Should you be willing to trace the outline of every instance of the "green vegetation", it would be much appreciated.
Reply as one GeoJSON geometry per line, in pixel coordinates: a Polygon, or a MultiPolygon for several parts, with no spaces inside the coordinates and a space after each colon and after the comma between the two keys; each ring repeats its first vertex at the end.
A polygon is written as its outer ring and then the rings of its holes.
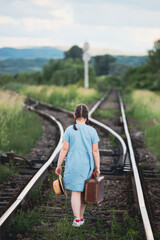
{"type": "Polygon", "coordinates": [[[33,227],[38,225],[41,224],[43,219],[42,210],[41,208],[36,207],[31,210],[27,210],[26,212],[23,210],[22,209],[18,210],[17,214],[13,220],[10,227],[9,232],[11,232],[13,234],[21,234],[26,232],[30,232],[33,228],[33,227]]]}
{"type": "MultiPolygon", "coordinates": [[[[23,105],[24,97],[10,91],[6,91],[0,90],[1,99],[0,100],[0,117],[1,115],[0,122],[0,150],[4,153],[14,151],[16,155],[20,155],[22,156],[26,155],[35,144],[38,138],[42,135],[43,131],[39,117],[34,113],[27,111],[23,109],[23,105]]],[[[3,165],[0,165],[0,183],[2,183],[8,176],[12,176],[17,174],[16,169],[12,165],[12,163],[7,164],[3,165]]]]}
{"type": "MultiPolygon", "coordinates": [[[[7,83],[0,91],[1,98],[0,101],[0,116],[1,114],[0,123],[0,150],[4,153],[14,151],[16,155],[20,155],[23,156],[30,152],[30,150],[35,144],[38,139],[39,139],[43,132],[40,119],[35,113],[27,111],[23,109],[23,103],[26,95],[27,96],[31,97],[47,102],[56,106],[60,106],[73,111],[76,105],[80,103],[85,103],[87,106],[91,101],[95,101],[98,97],[98,99],[102,96],[95,90],[91,89],[77,88],[76,85],[72,85],[65,88],[52,85],[53,86],[41,85],[29,85],[17,83],[7,83]]],[[[1,175],[0,182],[3,182],[7,176],[15,175],[16,173],[15,169],[9,167],[6,165],[0,167],[0,173],[3,172],[1,175]]],[[[38,188],[34,193],[35,199],[39,199],[41,202],[41,189],[38,188]]]]}
{"type": "Polygon", "coordinates": [[[109,76],[103,75],[105,76],[98,76],[96,79],[96,83],[95,88],[97,89],[101,92],[105,92],[110,89],[116,88],[117,89],[121,89],[123,85],[123,82],[122,77],[118,76],[120,77],[115,76],[107,75],[109,76]]]}
{"type": "Polygon", "coordinates": [[[106,118],[111,119],[112,119],[116,117],[116,115],[117,117],[119,113],[120,114],[119,110],[108,108],[107,108],[103,110],[98,109],[93,113],[93,117],[105,118],[104,119],[106,118]]]}
{"type": "Polygon", "coordinates": [[[139,128],[143,130],[145,138],[145,142],[147,147],[152,150],[157,157],[160,162],[160,150],[159,146],[160,138],[160,110],[159,106],[160,98],[160,94],[145,90],[136,90],[131,94],[129,95],[128,100],[130,103],[130,108],[128,112],[128,116],[131,118],[137,119],[138,121],[139,128]]]}
{"type": "Polygon", "coordinates": [[[119,77],[124,75],[130,67],[129,65],[122,63],[114,62],[110,64],[109,71],[109,75],[114,76],[115,76],[119,77]]]}
{"type": "Polygon", "coordinates": [[[160,40],[159,40],[154,43],[154,46],[152,51],[151,49],[148,53],[148,61],[144,64],[140,65],[142,66],[132,68],[127,71],[124,77],[124,84],[125,86],[130,88],[131,89],[136,88],[143,89],[156,90],[160,90],[160,72],[159,68],[160,64],[160,40]]]}
{"type": "Polygon", "coordinates": [[[79,48],[79,47],[75,45],[76,46],[72,46],[68,51],[65,51],[65,59],[70,58],[75,59],[79,58],[78,59],[82,60],[82,56],[83,52],[82,48],[79,48]]]}
{"type": "Polygon", "coordinates": [[[0,184],[2,184],[8,176],[14,176],[18,174],[15,168],[16,167],[10,166],[9,167],[6,163],[6,165],[1,165],[0,163],[0,184]]]}
{"type": "Polygon", "coordinates": [[[35,85],[31,85],[12,83],[10,83],[5,86],[5,89],[8,89],[13,90],[17,92],[26,96],[36,98],[36,99],[44,101],[51,104],[55,106],[59,106],[70,110],[74,110],[77,104],[82,103],[86,104],[87,106],[90,102],[94,101],[102,96],[102,94],[98,93],[96,90],[92,89],[85,89],[81,87],[78,88],[77,85],[70,85],[66,87],[57,86],[51,85],[53,86],[41,85],[37,86],[35,85]]]}
{"type": "Polygon", "coordinates": [[[43,200],[43,182],[41,182],[38,186],[38,187],[33,188],[31,193],[32,195],[32,199],[34,203],[38,204],[42,204],[43,200]]]}
{"type": "MultiPolygon", "coordinates": [[[[70,59],[60,60],[56,60],[50,59],[48,63],[48,64],[43,65],[43,69],[44,70],[31,73],[24,72],[20,72],[13,76],[14,75],[8,74],[0,74],[0,85],[4,86],[3,85],[9,82],[11,83],[15,82],[20,83],[24,83],[37,85],[42,84],[52,85],[52,84],[60,86],[65,86],[69,84],[72,84],[77,83],[82,86],[83,86],[84,82],[84,65],[82,61],[83,60],[68,58],[70,59]]],[[[93,68],[90,64],[89,67],[89,73],[90,85],[94,85],[95,83],[95,73],[93,68]]]]}
{"type": "Polygon", "coordinates": [[[43,66],[43,65],[48,63],[49,59],[43,58],[27,59],[23,58],[25,59],[9,59],[1,60],[0,63],[1,69],[1,73],[7,73],[16,74],[23,71],[24,72],[32,72],[41,71],[43,66]]]}
{"type": "Polygon", "coordinates": [[[100,76],[101,75],[105,75],[109,74],[109,72],[110,64],[116,61],[116,57],[115,59],[113,56],[106,54],[107,55],[97,56],[93,57],[93,65],[95,69],[96,75],[100,76]]]}
{"type": "Polygon", "coordinates": [[[1,106],[0,107],[1,118],[0,121],[0,149],[4,152],[10,151],[14,151],[17,155],[26,155],[34,145],[37,140],[42,134],[42,128],[40,120],[36,114],[34,113],[23,110],[22,109],[18,111],[15,108],[11,109],[6,109],[1,106]]]}
{"type": "Polygon", "coordinates": [[[114,239],[121,240],[141,240],[142,238],[142,236],[140,232],[140,225],[139,221],[137,217],[133,218],[132,218],[129,216],[127,211],[124,212],[123,217],[123,223],[117,223],[114,210],[113,209],[112,217],[111,232],[108,233],[107,231],[106,236],[106,240],[110,240],[114,239]]]}
{"type": "Polygon", "coordinates": [[[119,63],[131,66],[138,66],[144,63],[148,60],[148,57],[146,56],[126,56],[118,55],[120,56],[116,56],[116,62],[119,63]]]}
{"type": "Polygon", "coordinates": [[[51,218],[47,222],[47,214],[49,214],[48,209],[47,211],[42,207],[40,208],[35,208],[26,212],[19,210],[15,218],[10,227],[9,232],[12,236],[18,234],[23,234],[27,232],[27,236],[36,239],[37,236],[41,236],[44,239],[53,239],[53,235],[55,240],[73,239],[82,240],[86,238],[91,240],[92,239],[101,237],[101,239],[106,239],[113,240],[111,239],[128,240],[142,240],[142,234],[140,231],[140,225],[137,217],[133,218],[129,216],[127,210],[123,216],[123,223],[117,223],[114,210],[112,214],[112,218],[111,229],[107,230],[107,225],[106,227],[105,219],[101,218],[97,219],[96,223],[91,223],[91,221],[86,219],[85,224],[79,228],[72,228],[72,219],[70,219],[66,216],[62,218],[57,219],[51,218]]]}
{"type": "MultiPolygon", "coordinates": [[[[52,58],[49,62],[48,65],[45,65],[44,64],[42,77],[43,79],[42,83],[52,84],[64,86],[63,85],[71,84],[79,82],[82,82],[83,85],[84,73],[84,65],[81,59],[74,59],[70,58],[70,59],[54,61],[52,58]]],[[[95,78],[95,75],[94,70],[92,66],[89,66],[89,75],[90,83],[94,82],[95,78]]]]}
{"type": "MultiPolygon", "coordinates": [[[[18,210],[14,219],[11,224],[8,234],[13,240],[16,235],[21,233],[22,237],[26,236],[30,239],[37,239],[40,235],[42,239],[46,239],[50,240],[53,239],[57,240],[72,239],[76,239],[80,240],[87,239],[106,239],[133,240],[131,239],[137,240],[142,239],[142,234],[140,230],[141,226],[137,218],[138,217],[131,218],[126,210],[125,214],[124,212],[123,218],[121,223],[116,221],[116,214],[114,210],[112,210],[112,220],[110,228],[106,223],[105,217],[97,218],[95,222],[87,218],[88,215],[86,215],[85,224],[79,228],[72,228],[73,215],[68,214],[68,208],[71,208],[69,199],[64,199],[62,206],[62,208],[65,214],[63,217],[60,214],[58,218],[54,216],[54,210],[56,210],[55,202],[57,203],[59,197],[55,195],[53,189],[50,189],[48,193],[42,192],[42,188],[46,189],[45,186],[51,184],[55,178],[55,167],[49,174],[47,180],[39,185],[37,192],[36,190],[32,190],[32,198],[37,201],[32,201],[36,206],[35,208],[32,203],[32,209],[24,210],[18,210]],[[38,197],[40,197],[42,201],[38,201],[38,197]]],[[[91,205],[87,205],[87,212],[94,208],[97,208],[97,206],[91,205]]]]}

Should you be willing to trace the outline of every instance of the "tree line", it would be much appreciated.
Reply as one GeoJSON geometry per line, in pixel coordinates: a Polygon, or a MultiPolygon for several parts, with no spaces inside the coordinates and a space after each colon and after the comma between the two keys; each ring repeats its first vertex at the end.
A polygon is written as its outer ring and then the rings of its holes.
{"type": "Polygon", "coordinates": [[[148,51],[148,58],[146,63],[141,65],[142,66],[134,67],[133,69],[133,67],[128,70],[124,76],[124,85],[131,89],[134,88],[146,89],[153,90],[160,90],[160,40],[158,40],[154,42],[154,44],[153,49],[148,51]]]}
{"type": "MultiPolygon", "coordinates": [[[[125,64],[119,63],[116,62],[116,58],[112,56],[107,54],[102,56],[98,56],[92,57],[89,66],[89,74],[90,86],[98,89],[105,92],[109,88],[116,87],[132,89],[135,88],[145,88],[153,90],[160,90],[160,39],[154,43],[153,49],[148,52],[148,57],[146,62],[141,65],[137,67],[130,67],[125,64]]],[[[69,50],[65,52],[65,58],[58,60],[50,59],[49,62],[43,65],[42,71],[32,72],[34,73],[20,72],[14,75],[8,74],[0,74],[0,85],[3,85],[9,82],[14,82],[32,84],[49,84],[60,85],[65,86],[65,85],[78,83],[79,85],[83,86],[84,76],[84,64],[82,58],[83,50],[77,46],[72,46],[69,50]]]]}

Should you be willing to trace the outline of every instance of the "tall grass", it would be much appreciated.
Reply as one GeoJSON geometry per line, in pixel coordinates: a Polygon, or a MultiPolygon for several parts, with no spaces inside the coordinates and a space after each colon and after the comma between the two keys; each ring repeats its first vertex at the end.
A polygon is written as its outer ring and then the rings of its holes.
{"type": "Polygon", "coordinates": [[[20,96],[19,95],[9,91],[2,91],[1,89],[0,93],[1,97],[0,102],[0,116],[1,114],[0,123],[0,149],[4,152],[10,151],[14,151],[18,155],[23,155],[27,154],[36,141],[42,134],[43,130],[42,129],[41,122],[38,116],[34,113],[27,111],[23,109],[23,105],[24,97],[20,96]]]}
{"type": "Polygon", "coordinates": [[[35,98],[39,100],[41,100],[54,105],[55,106],[59,106],[73,111],[76,105],[80,103],[83,103],[87,105],[91,102],[94,101],[102,96],[103,95],[93,89],[85,89],[76,85],[70,85],[66,87],[57,86],[51,85],[52,86],[42,85],[37,86],[31,85],[12,83],[10,83],[5,86],[5,88],[13,90],[21,94],[26,96],[35,98]]]}
{"type": "MultiPolygon", "coordinates": [[[[42,135],[43,131],[39,117],[34,113],[27,111],[23,109],[23,105],[24,97],[10,91],[2,91],[0,88],[0,150],[4,153],[14,151],[16,155],[22,155],[22,156],[26,155],[35,144],[38,138],[42,135]]],[[[6,166],[2,165],[0,167],[1,177],[0,181],[2,182],[6,177],[15,173],[14,169],[10,169],[6,166]]]]}
{"type": "Polygon", "coordinates": [[[42,128],[41,123],[37,116],[36,117],[35,113],[28,112],[22,109],[17,111],[16,108],[5,109],[1,104],[0,106],[0,111],[1,115],[0,122],[0,149],[4,152],[10,151],[14,151],[17,155],[23,155],[27,154],[36,141],[42,134],[42,128]]]}
{"type": "Polygon", "coordinates": [[[146,90],[135,90],[130,96],[129,101],[131,105],[130,104],[130,109],[128,112],[129,118],[133,118],[138,120],[138,124],[140,128],[144,133],[146,146],[151,149],[154,154],[156,155],[158,160],[160,161],[160,149],[159,145],[160,139],[160,95],[157,94],[153,92],[146,90]]]}

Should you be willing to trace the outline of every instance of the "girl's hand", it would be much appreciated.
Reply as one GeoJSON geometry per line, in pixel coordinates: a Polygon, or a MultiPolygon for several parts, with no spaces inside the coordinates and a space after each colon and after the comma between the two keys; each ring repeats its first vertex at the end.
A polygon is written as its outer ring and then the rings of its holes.
{"type": "Polygon", "coordinates": [[[56,170],[55,171],[56,174],[59,175],[60,175],[62,170],[61,166],[57,166],[56,170]]]}
{"type": "Polygon", "coordinates": [[[98,168],[95,172],[96,176],[96,178],[99,177],[100,174],[100,170],[98,168]]]}

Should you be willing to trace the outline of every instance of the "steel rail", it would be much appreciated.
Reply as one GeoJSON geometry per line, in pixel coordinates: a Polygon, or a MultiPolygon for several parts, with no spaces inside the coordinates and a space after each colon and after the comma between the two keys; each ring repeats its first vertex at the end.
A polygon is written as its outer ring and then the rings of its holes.
{"type": "Polygon", "coordinates": [[[98,108],[107,96],[109,94],[107,94],[101,98],[92,108],[89,112],[89,120],[94,123],[102,127],[108,131],[112,134],[118,139],[121,144],[123,151],[122,163],[124,164],[127,152],[127,148],[125,143],[122,137],[118,134],[111,128],[95,119],[91,117],[92,113],[98,108]]]}
{"type": "MultiPolygon", "coordinates": [[[[60,132],[60,138],[58,143],[57,146],[52,154],[48,160],[40,169],[33,177],[22,191],[19,195],[15,201],[7,210],[2,216],[0,219],[0,227],[2,226],[7,219],[13,212],[22,201],[34,185],[40,177],[50,165],[59,152],[62,146],[63,139],[62,139],[64,132],[64,130],[62,124],[53,116],[45,113],[45,114],[43,112],[39,111],[41,115],[46,115],[47,116],[58,125],[60,132]]],[[[35,111],[33,107],[29,107],[30,110],[35,111]]]]}
{"type": "MultiPolygon", "coordinates": [[[[54,108],[54,109],[63,111],[70,114],[73,114],[73,112],[66,110],[61,108],[55,107],[49,104],[45,104],[44,102],[31,98],[32,101],[35,101],[34,107],[32,106],[27,106],[27,109],[37,112],[42,115],[48,116],[50,118],[57,124],[60,130],[60,138],[58,144],[56,148],[48,160],[40,169],[29,182],[26,186],[22,191],[14,202],[1,217],[0,220],[0,227],[2,227],[5,222],[14,211],[20,204],[24,199],[25,197],[35,184],[40,177],[50,165],[53,161],[59,152],[62,146],[63,139],[62,139],[64,132],[62,124],[52,115],[50,115],[46,113],[44,115],[43,111],[37,110],[34,109],[40,104],[43,106],[45,106],[45,105],[50,108],[54,108]]],[[[101,100],[102,103],[102,99],[106,97],[105,95],[101,100]]],[[[93,109],[92,107],[92,111],[93,113],[93,109]]]]}
{"type": "Polygon", "coordinates": [[[144,227],[147,240],[154,240],[154,238],[150,222],[145,204],[143,193],[142,189],[139,175],[135,159],[135,157],[131,140],[127,124],[127,122],[125,114],[123,102],[121,97],[119,93],[118,95],[119,99],[123,123],[124,125],[124,129],[126,136],[128,144],[130,156],[132,166],[135,182],[138,199],[139,206],[144,227]]]}
{"type": "MultiPolygon", "coordinates": [[[[93,113],[100,105],[108,96],[110,92],[109,90],[101,99],[97,101],[97,102],[91,109],[88,114],[88,116],[89,120],[97,125],[98,125],[104,128],[116,137],[119,141],[122,147],[123,152],[122,163],[123,164],[124,164],[126,157],[127,152],[127,148],[125,143],[122,137],[118,134],[112,129],[104,124],[92,118],[91,116],[93,113]]],[[[74,114],[74,112],[60,108],[61,107],[56,107],[52,105],[47,103],[47,104],[41,101],[38,101],[39,104],[43,106],[46,106],[51,109],[55,109],[56,110],[65,112],[69,114],[74,114]]],[[[37,100],[33,98],[30,98],[31,100],[36,102],[37,105],[37,100]]]]}
{"type": "MultiPolygon", "coordinates": [[[[59,152],[62,146],[63,139],[62,139],[64,132],[62,124],[52,115],[47,114],[45,113],[44,115],[43,111],[38,110],[34,110],[36,109],[34,107],[38,106],[38,102],[39,103],[44,106],[45,106],[45,103],[42,102],[35,99],[32,99],[36,101],[35,105],[34,106],[26,107],[32,111],[37,111],[39,114],[47,116],[53,120],[58,126],[60,130],[60,138],[58,144],[56,148],[48,160],[33,177],[19,195],[15,201],[2,216],[0,219],[0,227],[1,227],[13,212],[20,204],[24,199],[25,197],[35,184],[40,177],[50,165],[53,161],[59,152]]],[[[104,128],[108,131],[112,133],[120,142],[122,146],[123,150],[123,158],[125,157],[126,153],[126,146],[123,140],[115,131],[108,127],[104,124],[92,118],[91,117],[92,114],[97,108],[104,100],[107,96],[107,94],[101,98],[92,108],[89,112],[89,120],[97,125],[98,125],[104,128]]],[[[66,110],[67,111],[64,110],[66,113],[73,114],[73,112],[66,110]]],[[[53,106],[49,104],[46,105],[50,108],[54,108],[54,106],[53,106]]],[[[63,111],[63,109],[56,107],[55,108],[55,109],[63,111]]]]}

